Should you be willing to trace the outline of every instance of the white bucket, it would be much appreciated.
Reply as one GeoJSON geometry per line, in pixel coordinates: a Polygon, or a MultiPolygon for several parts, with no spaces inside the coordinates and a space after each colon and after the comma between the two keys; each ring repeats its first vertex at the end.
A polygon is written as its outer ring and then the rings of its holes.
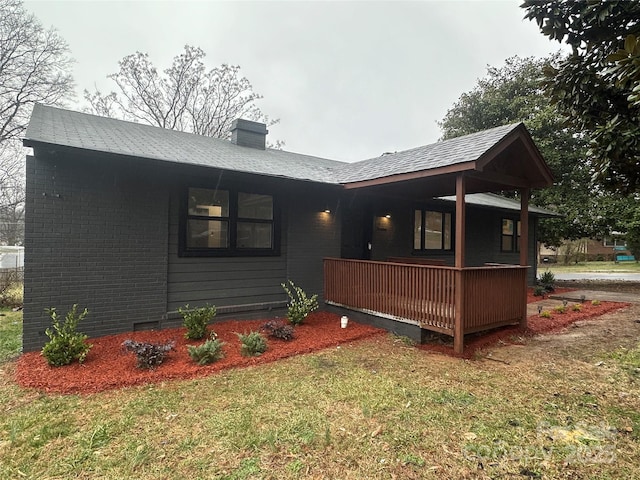
{"type": "Polygon", "coordinates": [[[348,317],[346,316],[342,316],[341,319],[341,328],[346,328],[348,323],[348,317]]]}

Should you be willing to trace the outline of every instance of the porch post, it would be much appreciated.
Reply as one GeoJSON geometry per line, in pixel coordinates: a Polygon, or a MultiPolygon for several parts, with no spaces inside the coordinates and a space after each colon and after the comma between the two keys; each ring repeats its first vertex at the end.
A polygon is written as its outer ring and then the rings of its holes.
{"type": "MultiPolygon", "coordinates": [[[[529,228],[529,221],[528,208],[530,191],[527,187],[520,190],[521,200],[520,223],[521,227],[520,238],[520,266],[528,266],[528,250],[529,228]]],[[[523,295],[523,313],[520,321],[520,325],[523,329],[527,327],[527,321],[526,294],[528,285],[527,278],[527,272],[524,276],[523,295]]]]}
{"type": "Polygon", "coordinates": [[[456,227],[455,232],[455,265],[456,269],[455,276],[455,313],[454,336],[454,351],[457,353],[463,353],[464,347],[464,310],[463,300],[464,296],[463,269],[465,262],[465,179],[461,172],[456,178],[456,210],[455,223],[456,227]]]}

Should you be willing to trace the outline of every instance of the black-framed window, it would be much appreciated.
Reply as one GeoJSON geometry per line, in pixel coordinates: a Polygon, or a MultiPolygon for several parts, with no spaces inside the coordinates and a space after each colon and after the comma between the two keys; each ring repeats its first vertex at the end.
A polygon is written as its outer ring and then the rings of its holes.
{"type": "Polygon", "coordinates": [[[501,251],[506,252],[519,252],[520,248],[521,223],[512,219],[502,218],[501,243],[501,251]]]}
{"type": "Polygon", "coordinates": [[[276,203],[273,195],[230,189],[214,189],[195,187],[188,187],[186,191],[186,196],[181,221],[180,254],[186,256],[230,256],[273,255],[279,254],[279,245],[276,221],[276,203]]]}
{"type": "Polygon", "coordinates": [[[414,209],[414,238],[413,247],[414,251],[448,251],[452,250],[452,231],[453,227],[452,216],[450,212],[422,209],[414,209]]]}

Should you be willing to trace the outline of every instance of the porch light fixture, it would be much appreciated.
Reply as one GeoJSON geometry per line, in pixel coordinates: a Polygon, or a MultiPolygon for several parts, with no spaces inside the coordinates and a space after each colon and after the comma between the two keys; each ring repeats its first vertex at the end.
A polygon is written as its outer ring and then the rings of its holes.
{"type": "Polygon", "coordinates": [[[329,208],[325,208],[323,211],[323,212],[328,214],[332,212],[330,210],[329,208]]]}
{"type": "Polygon", "coordinates": [[[388,214],[384,215],[384,218],[389,219],[391,218],[391,215],[387,213],[388,214]]]}

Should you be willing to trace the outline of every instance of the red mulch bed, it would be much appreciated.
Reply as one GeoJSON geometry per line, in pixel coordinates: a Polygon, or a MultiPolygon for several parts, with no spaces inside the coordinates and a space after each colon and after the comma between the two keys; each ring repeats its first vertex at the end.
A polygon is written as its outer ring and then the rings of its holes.
{"type": "MultiPolygon", "coordinates": [[[[384,330],[350,321],[346,329],[340,328],[340,316],[325,312],[315,312],[308,317],[303,325],[296,327],[294,340],[288,342],[276,339],[268,339],[268,350],[259,357],[243,357],[240,353],[240,343],[236,334],[259,329],[265,320],[219,322],[211,326],[225,344],[225,357],[219,361],[205,366],[196,365],[187,354],[186,344],[202,343],[185,340],[184,336],[185,328],[179,328],[154,331],[133,332],[91,339],[93,346],[83,364],[74,363],[63,367],[50,367],[39,352],[28,352],[19,358],[16,371],[16,380],[23,387],[35,388],[50,393],[75,394],[87,394],[129,386],[160,382],[170,379],[187,379],[207,376],[215,372],[227,369],[257,365],[296,355],[307,353],[384,333],[384,330]],[[136,368],[134,354],[125,352],[121,346],[125,339],[155,343],[176,342],[175,350],[169,353],[163,364],[154,370],[144,370],[136,368]]],[[[543,333],[557,332],[577,321],[595,317],[628,306],[626,303],[602,302],[598,307],[585,302],[581,312],[554,313],[550,320],[534,315],[529,317],[527,330],[523,330],[516,326],[502,328],[491,332],[472,335],[465,338],[465,352],[461,355],[454,355],[451,336],[434,336],[438,341],[418,346],[423,350],[471,359],[478,350],[492,346],[499,342],[516,343],[518,338],[543,333]]]]}
{"type": "Polygon", "coordinates": [[[16,378],[20,386],[36,388],[46,392],[68,394],[77,393],[88,394],[128,386],[159,382],[169,379],[187,379],[207,376],[215,372],[231,368],[257,365],[300,354],[307,353],[383,333],[383,330],[350,321],[345,329],[341,329],[339,316],[325,312],[314,312],[306,319],[304,324],[295,328],[294,339],[289,341],[268,338],[268,350],[259,357],[243,357],[240,353],[240,343],[236,334],[259,330],[266,320],[240,321],[231,321],[216,323],[210,326],[226,344],[224,348],[225,358],[209,365],[200,366],[191,360],[186,349],[186,344],[198,344],[203,342],[188,341],[184,338],[185,328],[135,332],[90,339],[93,346],[83,364],[74,363],[63,367],[50,367],[39,352],[30,352],[22,355],[18,360],[16,378]],[[144,370],[135,367],[135,354],[124,352],[121,346],[125,339],[155,343],[164,343],[172,340],[176,342],[175,350],[170,352],[163,363],[156,370],[144,370]]]}
{"type": "MultiPolygon", "coordinates": [[[[608,302],[604,301],[596,306],[588,302],[584,303],[580,312],[571,311],[572,302],[565,313],[552,312],[552,318],[543,318],[536,314],[528,317],[526,329],[522,329],[518,326],[503,327],[489,332],[482,332],[465,337],[465,346],[463,354],[455,354],[453,350],[453,337],[438,335],[433,336],[434,341],[417,346],[426,351],[441,353],[462,358],[471,358],[480,350],[493,346],[499,342],[507,344],[519,344],[522,337],[529,337],[540,334],[560,333],[568,326],[576,322],[601,316],[607,313],[630,306],[630,303],[608,302]]],[[[565,293],[558,288],[555,293],[565,293]]],[[[536,297],[539,301],[542,297],[536,297]]]]}

